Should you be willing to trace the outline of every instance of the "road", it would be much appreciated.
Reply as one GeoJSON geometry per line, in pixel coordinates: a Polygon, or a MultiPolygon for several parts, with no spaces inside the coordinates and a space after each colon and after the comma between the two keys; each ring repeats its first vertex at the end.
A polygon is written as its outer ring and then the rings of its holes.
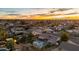
{"type": "Polygon", "coordinates": [[[67,51],[79,51],[79,37],[74,37],[71,39],[69,40],[73,42],[62,42],[59,47],[67,51]]]}

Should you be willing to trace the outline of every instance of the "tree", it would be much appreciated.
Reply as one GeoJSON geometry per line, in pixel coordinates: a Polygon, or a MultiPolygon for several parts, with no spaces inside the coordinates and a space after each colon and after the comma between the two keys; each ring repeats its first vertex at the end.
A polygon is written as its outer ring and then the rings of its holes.
{"type": "Polygon", "coordinates": [[[56,23],[53,23],[49,26],[55,27],[53,26],[58,26],[60,24],[56,23]]]}
{"type": "Polygon", "coordinates": [[[69,26],[68,25],[68,29],[75,29],[75,25],[73,24],[69,26]]]}
{"type": "Polygon", "coordinates": [[[26,42],[26,36],[22,35],[22,36],[17,38],[16,42],[17,44],[21,43],[25,44],[26,42]]]}
{"type": "Polygon", "coordinates": [[[29,33],[27,38],[27,42],[30,43],[34,42],[33,41],[33,37],[34,37],[32,33],[29,33]]]}
{"type": "Polygon", "coordinates": [[[27,37],[24,35],[19,36],[16,41],[18,42],[16,42],[17,44],[21,43],[25,44],[26,43],[32,43],[33,41],[33,37],[34,37],[32,33],[29,33],[27,37]]]}
{"type": "Polygon", "coordinates": [[[0,28],[0,38],[1,40],[5,40],[5,39],[7,35],[6,31],[2,28],[0,28]]]}
{"type": "Polygon", "coordinates": [[[61,41],[65,41],[65,42],[69,40],[69,34],[66,32],[62,31],[61,34],[60,39],[61,41]]]}
{"type": "Polygon", "coordinates": [[[6,45],[6,46],[10,51],[14,50],[14,43],[13,39],[11,40],[7,40],[6,45]]]}

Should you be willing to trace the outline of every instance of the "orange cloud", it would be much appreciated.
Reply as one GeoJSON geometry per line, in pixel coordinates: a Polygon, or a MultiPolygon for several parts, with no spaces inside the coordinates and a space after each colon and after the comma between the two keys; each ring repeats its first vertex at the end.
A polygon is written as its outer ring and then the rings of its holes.
{"type": "Polygon", "coordinates": [[[45,16],[35,15],[31,16],[27,15],[29,16],[25,15],[20,15],[16,16],[12,15],[14,16],[7,15],[5,16],[0,16],[0,19],[29,19],[38,20],[36,19],[41,20],[65,20],[63,19],[68,20],[79,20],[79,15],[63,15],[51,16],[53,15],[45,16]]]}

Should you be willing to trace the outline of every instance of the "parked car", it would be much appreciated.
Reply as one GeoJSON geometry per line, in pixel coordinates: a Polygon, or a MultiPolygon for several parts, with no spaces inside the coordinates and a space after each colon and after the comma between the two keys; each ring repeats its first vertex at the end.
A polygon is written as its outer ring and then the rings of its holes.
{"type": "Polygon", "coordinates": [[[0,48],[0,51],[9,51],[9,49],[5,48],[0,48]]]}

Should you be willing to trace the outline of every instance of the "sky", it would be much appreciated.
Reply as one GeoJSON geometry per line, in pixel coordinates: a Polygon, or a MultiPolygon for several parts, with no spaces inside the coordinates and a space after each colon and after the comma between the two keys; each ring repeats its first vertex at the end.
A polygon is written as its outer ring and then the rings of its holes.
{"type": "Polygon", "coordinates": [[[3,18],[6,19],[14,19],[18,18],[23,19],[66,19],[64,18],[69,19],[79,19],[79,8],[0,8],[0,18],[3,19],[3,18]]]}
{"type": "Polygon", "coordinates": [[[18,15],[28,15],[37,14],[46,13],[51,9],[46,8],[48,9],[38,8],[0,8],[0,15],[7,15],[11,14],[18,15]]]}
{"type": "Polygon", "coordinates": [[[28,15],[41,14],[51,14],[50,10],[51,12],[52,10],[52,14],[75,14],[79,13],[79,9],[77,7],[76,9],[70,8],[0,8],[0,15],[28,15]]]}

